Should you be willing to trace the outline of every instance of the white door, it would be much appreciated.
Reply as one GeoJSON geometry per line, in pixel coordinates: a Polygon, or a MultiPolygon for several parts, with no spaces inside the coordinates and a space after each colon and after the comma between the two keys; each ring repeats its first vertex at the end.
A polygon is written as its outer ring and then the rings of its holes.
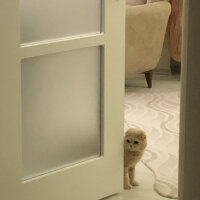
{"type": "Polygon", "coordinates": [[[76,200],[80,199],[87,200],[96,200],[121,191],[123,187],[123,142],[124,78],[124,52],[125,0],[119,0],[45,0],[41,1],[37,0],[1,0],[0,5],[0,58],[0,146],[0,199],[7,200],[76,200]]]}

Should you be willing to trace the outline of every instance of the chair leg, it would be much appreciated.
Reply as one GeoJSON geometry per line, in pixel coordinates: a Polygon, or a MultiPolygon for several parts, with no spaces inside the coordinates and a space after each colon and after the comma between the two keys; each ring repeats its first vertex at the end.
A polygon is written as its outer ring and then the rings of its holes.
{"type": "Polygon", "coordinates": [[[182,73],[181,72],[181,62],[176,61],[172,58],[170,58],[170,66],[171,72],[173,75],[178,74],[182,73]]]}
{"type": "Polygon", "coordinates": [[[151,71],[144,72],[145,76],[147,82],[148,88],[152,88],[152,78],[153,70],[149,70],[151,71]]]}

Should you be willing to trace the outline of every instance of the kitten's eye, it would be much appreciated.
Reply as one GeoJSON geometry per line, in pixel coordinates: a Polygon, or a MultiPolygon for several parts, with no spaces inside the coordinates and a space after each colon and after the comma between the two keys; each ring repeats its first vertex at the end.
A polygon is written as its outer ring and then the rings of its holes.
{"type": "Polygon", "coordinates": [[[125,141],[128,143],[130,143],[130,140],[128,139],[125,141]]]}
{"type": "Polygon", "coordinates": [[[139,142],[138,141],[134,141],[134,144],[139,144],[139,142]]]}

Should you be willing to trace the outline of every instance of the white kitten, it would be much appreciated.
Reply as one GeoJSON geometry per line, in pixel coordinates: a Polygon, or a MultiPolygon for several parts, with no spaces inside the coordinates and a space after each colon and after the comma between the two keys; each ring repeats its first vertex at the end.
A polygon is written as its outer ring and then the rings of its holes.
{"type": "Polygon", "coordinates": [[[124,189],[131,189],[131,185],[134,186],[136,186],[140,184],[136,181],[135,180],[135,168],[136,164],[140,161],[143,155],[145,149],[147,145],[146,135],[144,131],[131,128],[125,133],[124,144],[124,189]]]}

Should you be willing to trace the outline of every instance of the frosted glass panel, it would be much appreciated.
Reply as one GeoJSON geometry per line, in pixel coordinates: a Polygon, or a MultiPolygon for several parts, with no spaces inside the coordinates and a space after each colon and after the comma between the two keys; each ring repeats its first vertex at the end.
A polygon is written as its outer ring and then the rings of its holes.
{"type": "Polygon", "coordinates": [[[100,47],[92,47],[84,49],[71,51],[63,53],[38,57],[26,59],[22,60],[22,116],[23,162],[23,178],[25,179],[49,172],[56,169],[92,158],[100,156],[100,66],[100,47]]]}
{"type": "Polygon", "coordinates": [[[101,11],[101,0],[40,0],[20,0],[21,24],[21,42],[31,42],[39,40],[43,40],[66,36],[70,35],[74,35],[86,33],[100,32],[100,28],[101,18],[100,19],[101,11]]]}

